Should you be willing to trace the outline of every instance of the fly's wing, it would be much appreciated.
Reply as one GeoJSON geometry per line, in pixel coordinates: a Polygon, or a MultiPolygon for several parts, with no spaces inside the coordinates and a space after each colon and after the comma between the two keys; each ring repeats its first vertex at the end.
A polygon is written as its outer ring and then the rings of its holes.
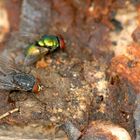
{"type": "Polygon", "coordinates": [[[14,72],[18,73],[21,71],[19,70],[18,70],[13,60],[6,58],[8,57],[0,56],[0,73],[6,75],[14,72]]]}
{"type": "Polygon", "coordinates": [[[7,75],[4,75],[6,76],[0,75],[0,90],[9,90],[7,91],[12,90],[20,90],[20,87],[17,85],[13,83],[13,75],[11,74],[7,75]]]}
{"type": "Polygon", "coordinates": [[[22,41],[23,41],[28,44],[35,42],[36,39],[37,41],[40,37],[40,35],[38,34],[29,33],[25,32],[15,32],[17,31],[13,32],[12,31],[11,36],[13,36],[12,40],[15,36],[17,39],[17,36],[19,40],[22,41]]]}
{"type": "Polygon", "coordinates": [[[49,52],[49,49],[47,48],[42,47],[38,47],[36,48],[40,51],[38,53],[30,55],[28,55],[25,57],[24,64],[26,66],[30,65],[34,63],[38,60],[43,56],[49,52]]]}
{"type": "Polygon", "coordinates": [[[14,73],[19,73],[22,72],[18,70],[14,62],[15,61],[11,59],[13,58],[8,58],[1,55],[0,58],[0,90],[20,90],[20,87],[16,84],[13,82],[13,76],[16,74],[14,73]]]}

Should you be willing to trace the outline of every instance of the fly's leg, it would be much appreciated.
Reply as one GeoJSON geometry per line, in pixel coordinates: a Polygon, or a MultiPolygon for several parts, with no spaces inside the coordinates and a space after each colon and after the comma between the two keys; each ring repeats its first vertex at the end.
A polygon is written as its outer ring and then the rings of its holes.
{"type": "Polygon", "coordinates": [[[30,94],[38,101],[43,105],[45,105],[46,107],[47,103],[43,102],[43,101],[36,97],[34,93],[30,94]]]}

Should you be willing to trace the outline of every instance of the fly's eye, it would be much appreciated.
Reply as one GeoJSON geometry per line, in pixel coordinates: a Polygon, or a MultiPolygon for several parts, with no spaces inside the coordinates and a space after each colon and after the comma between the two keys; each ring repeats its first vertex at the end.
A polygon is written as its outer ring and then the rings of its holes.
{"type": "Polygon", "coordinates": [[[60,48],[63,49],[65,48],[65,42],[63,38],[61,37],[63,36],[59,36],[60,48]]]}

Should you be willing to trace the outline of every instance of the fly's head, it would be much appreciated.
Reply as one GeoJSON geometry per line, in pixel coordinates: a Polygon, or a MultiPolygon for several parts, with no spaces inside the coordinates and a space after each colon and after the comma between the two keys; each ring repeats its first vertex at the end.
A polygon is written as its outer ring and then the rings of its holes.
{"type": "Polygon", "coordinates": [[[42,86],[41,82],[39,78],[36,78],[36,81],[33,87],[32,91],[36,94],[37,94],[41,91],[43,90],[43,84],[42,86]]]}
{"type": "Polygon", "coordinates": [[[58,36],[59,40],[60,45],[59,43],[60,49],[65,49],[65,42],[63,37],[61,37],[63,36],[59,34],[58,36]]]}

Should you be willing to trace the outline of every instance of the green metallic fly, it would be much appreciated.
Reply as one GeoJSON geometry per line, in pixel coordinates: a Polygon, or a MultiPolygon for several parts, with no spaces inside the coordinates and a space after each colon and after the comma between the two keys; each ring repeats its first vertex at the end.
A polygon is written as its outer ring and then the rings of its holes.
{"type": "Polygon", "coordinates": [[[62,49],[66,48],[65,47],[65,43],[63,37],[61,35],[57,36],[51,35],[46,35],[42,36],[39,40],[34,43],[29,45],[26,49],[25,52],[25,56],[24,65],[29,65],[35,62],[43,56],[48,53],[50,53],[54,51],[59,48],[62,49]]]}

